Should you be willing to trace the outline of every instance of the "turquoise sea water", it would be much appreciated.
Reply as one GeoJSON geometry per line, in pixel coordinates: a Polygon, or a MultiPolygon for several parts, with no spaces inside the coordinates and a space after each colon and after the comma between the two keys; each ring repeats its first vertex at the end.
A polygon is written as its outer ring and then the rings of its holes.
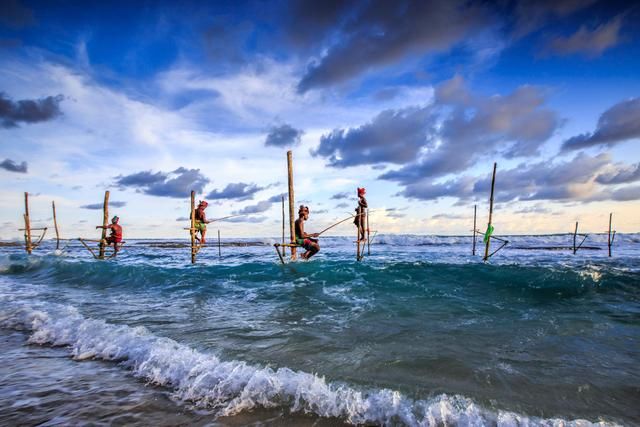
{"type": "Polygon", "coordinates": [[[202,249],[197,266],[190,265],[188,247],[167,247],[159,241],[132,241],[115,261],[95,261],[77,244],[70,245],[62,255],[55,255],[49,242],[28,258],[18,247],[0,249],[0,425],[20,424],[235,425],[325,425],[348,424],[429,425],[539,425],[640,424],[640,234],[617,235],[612,259],[607,257],[606,236],[590,236],[585,244],[602,249],[577,252],[515,249],[536,246],[569,246],[571,236],[517,236],[487,264],[472,255],[470,237],[377,236],[366,259],[357,263],[351,238],[324,238],[320,254],[311,261],[280,265],[269,238],[248,246],[224,246],[220,258],[216,246],[202,249]]]}

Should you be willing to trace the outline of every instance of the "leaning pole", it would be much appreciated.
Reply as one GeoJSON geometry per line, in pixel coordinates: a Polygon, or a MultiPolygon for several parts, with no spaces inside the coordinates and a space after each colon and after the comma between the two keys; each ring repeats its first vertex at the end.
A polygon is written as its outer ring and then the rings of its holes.
{"type": "Polygon", "coordinates": [[[492,178],[490,198],[490,207],[488,223],[486,240],[485,253],[483,260],[487,261],[489,257],[489,252],[491,236],[492,218],[493,209],[494,193],[495,180],[497,163],[494,163],[493,173],[492,178]]]}
{"type": "Polygon", "coordinates": [[[297,257],[295,234],[295,227],[294,223],[295,213],[294,188],[293,177],[293,168],[292,151],[287,151],[288,182],[289,213],[290,236],[291,244],[291,259],[295,261],[297,257]]]}

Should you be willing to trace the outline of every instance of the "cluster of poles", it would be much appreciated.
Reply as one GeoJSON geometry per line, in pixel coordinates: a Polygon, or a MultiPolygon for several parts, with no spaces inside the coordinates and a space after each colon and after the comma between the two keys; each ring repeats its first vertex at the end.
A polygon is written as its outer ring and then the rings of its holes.
{"type": "MultiPolygon", "coordinates": [[[[287,243],[285,237],[285,208],[284,195],[282,198],[282,242],[273,244],[281,264],[285,264],[286,248],[290,248],[290,259],[294,262],[297,258],[297,248],[301,246],[296,243],[294,212],[295,208],[294,181],[293,166],[293,158],[292,151],[287,151],[288,190],[289,225],[290,237],[290,242],[287,243]]],[[[356,214],[339,221],[316,234],[319,236],[331,229],[353,218],[357,218],[356,253],[356,260],[361,262],[364,257],[366,251],[367,256],[371,254],[370,250],[371,240],[368,209],[358,205],[358,210],[356,214]],[[360,227],[365,226],[366,238],[362,239],[360,235],[360,227]]]]}
{"type": "MultiPolygon", "coordinates": [[[[282,242],[273,244],[281,264],[285,264],[286,249],[289,248],[291,261],[295,261],[297,257],[297,248],[301,246],[296,241],[295,222],[294,217],[295,207],[292,151],[287,151],[289,225],[290,240],[286,243],[285,232],[285,197],[282,195],[282,242]]],[[[487,230],[484,234],[477,227],[477,205],[474,205],[472,255],[476,256],[476,241],[478,235],[484,235],[484,251],[483,260],[486,261],[507,245],[510,241],[493,235],[493,213],[494,197],[497,163],[494,163],[492,177],[487,230]],[[491,243],[492,239],[498,242],[499,246],[491,252],[491,243]]],[[[356,260],[361,262],[366,255],[371,255],[371,241],[368,208],[359,206],[356,215],[352,215],[326,228],[316,235],[319,236],[340,224],[354,218],[358,218],[356,245],[356,260]],[[362,239],[360,235],[360,223],[362,217],[366,232],[366,238],[362,239]]],[[[108,254],[107,234],[109,213],[109,191],[105,191],[103,206],[102,234],[100,240],[77,238],[81,243],[91,254],[96,259],[103,260],[109,258],[114,258],[117,254],[116,250],[108,254]],[[97,254],[87,242],[98,242],[97,254]]],[[[24,196],[25,212],[23,216],[25,225],[19,231],[24,231],[25,249],[28,254],[40,246],[48,229],[47,227],[31,228],[29,208],[29,194],[25,191],[24,196]],[[40,235],[34,240],[32,231],[39,231],[40,235]]],[[[191,191],[190,206],[190,227],[185,229],[190,232],[190,251],[192,264],[196,263],[197,255],[202,247],[196,236],[197,231],[195,209],[195,191],[191,191]]],[[[573,245],[569,248],[575,254],[581,249],[589,234],[578,234],[578,222],[576,222],[573,237],[573,245]],[[578,236],[582,237],[581,242],[577,243],[578,236]]],[[[609,216],[608,245],[608,256],[612,257],[612,248],[616,233],[612,228],[612,212],[609,216]]],[[[56,251],[60,250],[60,236],[56,214],[55,202],[52,201],[53,219],[56,236],[56,251]]],[[[220,229],[218,230],[218,253],[221,257],[220,229]]],[[[528,249],[557,249],[541,247],[528,249]]],[[[222,220],[236,216],[231,216],[217,219],[222,220]]],[[[126,242],[120,242],[120,246],[126,242]]]]}

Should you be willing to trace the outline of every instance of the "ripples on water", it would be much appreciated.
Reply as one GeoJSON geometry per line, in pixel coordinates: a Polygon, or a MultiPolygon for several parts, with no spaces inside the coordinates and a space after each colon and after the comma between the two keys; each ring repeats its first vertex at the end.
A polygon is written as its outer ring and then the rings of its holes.
{"type": "MultiPolygon", "coordinates": [[[[280,265],[268,238],[263,246],[223,247],[220,259],[216,247],[202,250],[197,266],[189,265],[187,248],[147,246],[133,241],[116,261],[94,262],[74,244],[62,256],[46,255],[53,251],[45,246],[29,259],[16,248],[3,248],[0,264],[0,424],[50,424],[109,423],[134,425],[277,424],[335,425],[341,423],[456,425],[578,424],[592,422],[639,424],[640,296],[638,285],[640,235],[617,235],[613,259],[603,249],[580,252],[506,249],[486,264],[471,255],[468,237],[379,236],[370,257],[357,264],[350,238],[323,238],[323,249],[314,261],[280,265]]],[[[571,242],[568,236],[514,237],[514,246],[560,246],[571,242]]],[[[592,245],[602,247],[607,236],[592,236],[592,245]]]]}

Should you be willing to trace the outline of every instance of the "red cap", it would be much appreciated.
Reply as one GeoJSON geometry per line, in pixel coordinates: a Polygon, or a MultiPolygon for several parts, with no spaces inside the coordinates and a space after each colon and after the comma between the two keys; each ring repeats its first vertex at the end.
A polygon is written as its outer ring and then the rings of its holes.
{"type": "Polygon", "coordinates": [[[366,191],[364,187],[362,188],[358,188],[357,191],[358,195],[362,195],[366,193],[366,191]]]}

